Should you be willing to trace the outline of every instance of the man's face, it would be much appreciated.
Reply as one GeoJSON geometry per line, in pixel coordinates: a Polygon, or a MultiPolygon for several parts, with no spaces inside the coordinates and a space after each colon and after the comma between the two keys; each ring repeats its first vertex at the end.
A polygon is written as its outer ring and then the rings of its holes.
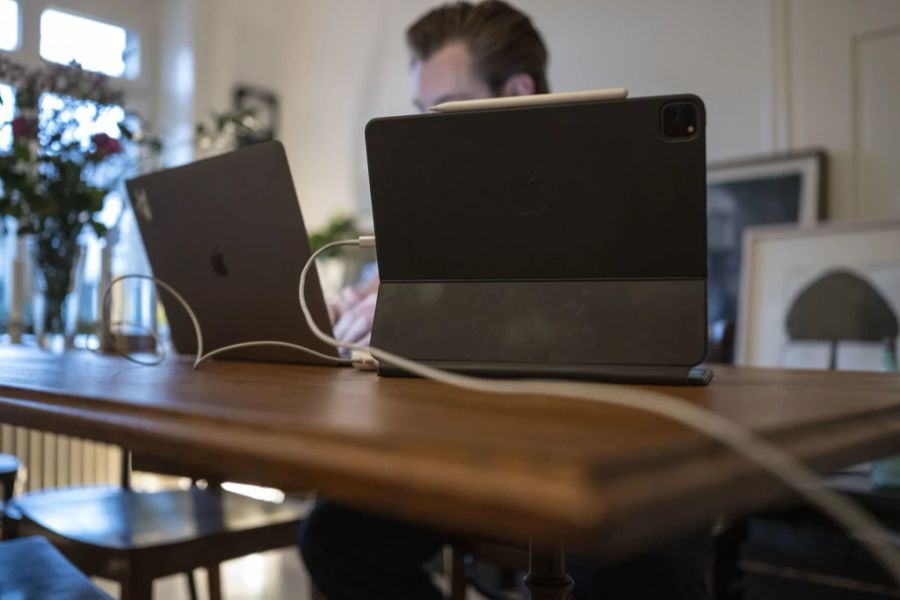
{"type": "Polygon", "coordinates": [[[486,82],[473,74],[470,53],[464,42],[450,42],[424,61],[418,60],[413,63],[412,70],[413,102],[420,111],[426,111],[433,106],[450,100],[468,100],[492,97],[494,95],[486,82]]]}

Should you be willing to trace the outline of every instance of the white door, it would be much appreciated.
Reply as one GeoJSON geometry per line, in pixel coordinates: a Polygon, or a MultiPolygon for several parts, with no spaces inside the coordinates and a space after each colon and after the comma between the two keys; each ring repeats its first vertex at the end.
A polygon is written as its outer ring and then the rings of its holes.
{"type": "Polygon", "coordinates": [[[774,0],[776,65],[775,100],[779,145],[787,149],[823,147],[829,151],[828,214],[830,218],[875,218],[900,217],[900,0],[774,0]]]}

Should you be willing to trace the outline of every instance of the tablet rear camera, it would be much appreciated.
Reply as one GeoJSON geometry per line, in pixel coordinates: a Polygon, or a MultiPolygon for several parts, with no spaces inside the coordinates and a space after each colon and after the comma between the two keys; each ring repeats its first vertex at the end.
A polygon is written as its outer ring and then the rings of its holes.
{"type": "Polygon", "coordinates": [[[692,139],[698,134],[699,127],[697,107],[691,102],[673,102],[663,106],[661,117],[661,127],[663,135],[667,139],[684,141],[692,139]]]}

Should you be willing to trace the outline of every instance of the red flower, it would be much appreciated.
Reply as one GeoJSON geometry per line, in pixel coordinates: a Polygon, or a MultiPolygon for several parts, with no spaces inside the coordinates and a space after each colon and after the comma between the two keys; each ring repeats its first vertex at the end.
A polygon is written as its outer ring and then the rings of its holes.
{"type": "Polygon", "coordinates": [[[122,152],[122,146],[118,139],[113,138],[103,132],[92,136],[91,140],[95,147],[98,154],[102,157],[113,155],[122,152]]]}
{"type": "Polygon", "coordinates": [[[22,116],[18,116],[12,122],[12,129],[14,138],[18,139],[25,138],[33,138],[37,135],[38,127],[37,119],[30,119],[22,116]]]}

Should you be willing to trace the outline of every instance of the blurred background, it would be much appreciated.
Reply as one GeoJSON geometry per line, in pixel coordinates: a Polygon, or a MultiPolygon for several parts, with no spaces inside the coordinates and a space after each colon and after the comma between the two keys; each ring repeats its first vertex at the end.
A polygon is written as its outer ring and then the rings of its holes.
{"type": "MultiPolygon", "coordinates": [[[[44,60],[66,63],[73,60],[116,77],[128,106],[156,125],[164,144],[163,164],[190,161],[194,151],[190,142],[196,122],[235,108],[238,87],[258,88],[250,101],[266,107],[266,96],[277,103],[276,135],[286,144],[307,224],[315,230],[341,211],[368,217],[368,189],[362,131],[369,118],[412,111],[403,30],[435,2],[424,0],[255,1],[223,0],[1,0],[0,5],[0,49],[21,63],[34,65],[44,60]]],[[[810,147],[825,147],[831,154],[828,213],[835,218],[900,216],[900,202],[858,178],[860,152],[887,152],[887,127],[896,127],[898,35],[880,35],[900,25],[897,4],[891,0],[768,0],[740,1],[686,0],[676,3],[653,0],[521,0],[515,3],[531,15],[551,51],[550,80],[555,92],[625,85],[633,96],[691,91],[703,97],[709,113],[708,148],[711,161],[810,147]]],[[[886,188],[900,176],[886,168],[878,172],[886,188]]]]}

